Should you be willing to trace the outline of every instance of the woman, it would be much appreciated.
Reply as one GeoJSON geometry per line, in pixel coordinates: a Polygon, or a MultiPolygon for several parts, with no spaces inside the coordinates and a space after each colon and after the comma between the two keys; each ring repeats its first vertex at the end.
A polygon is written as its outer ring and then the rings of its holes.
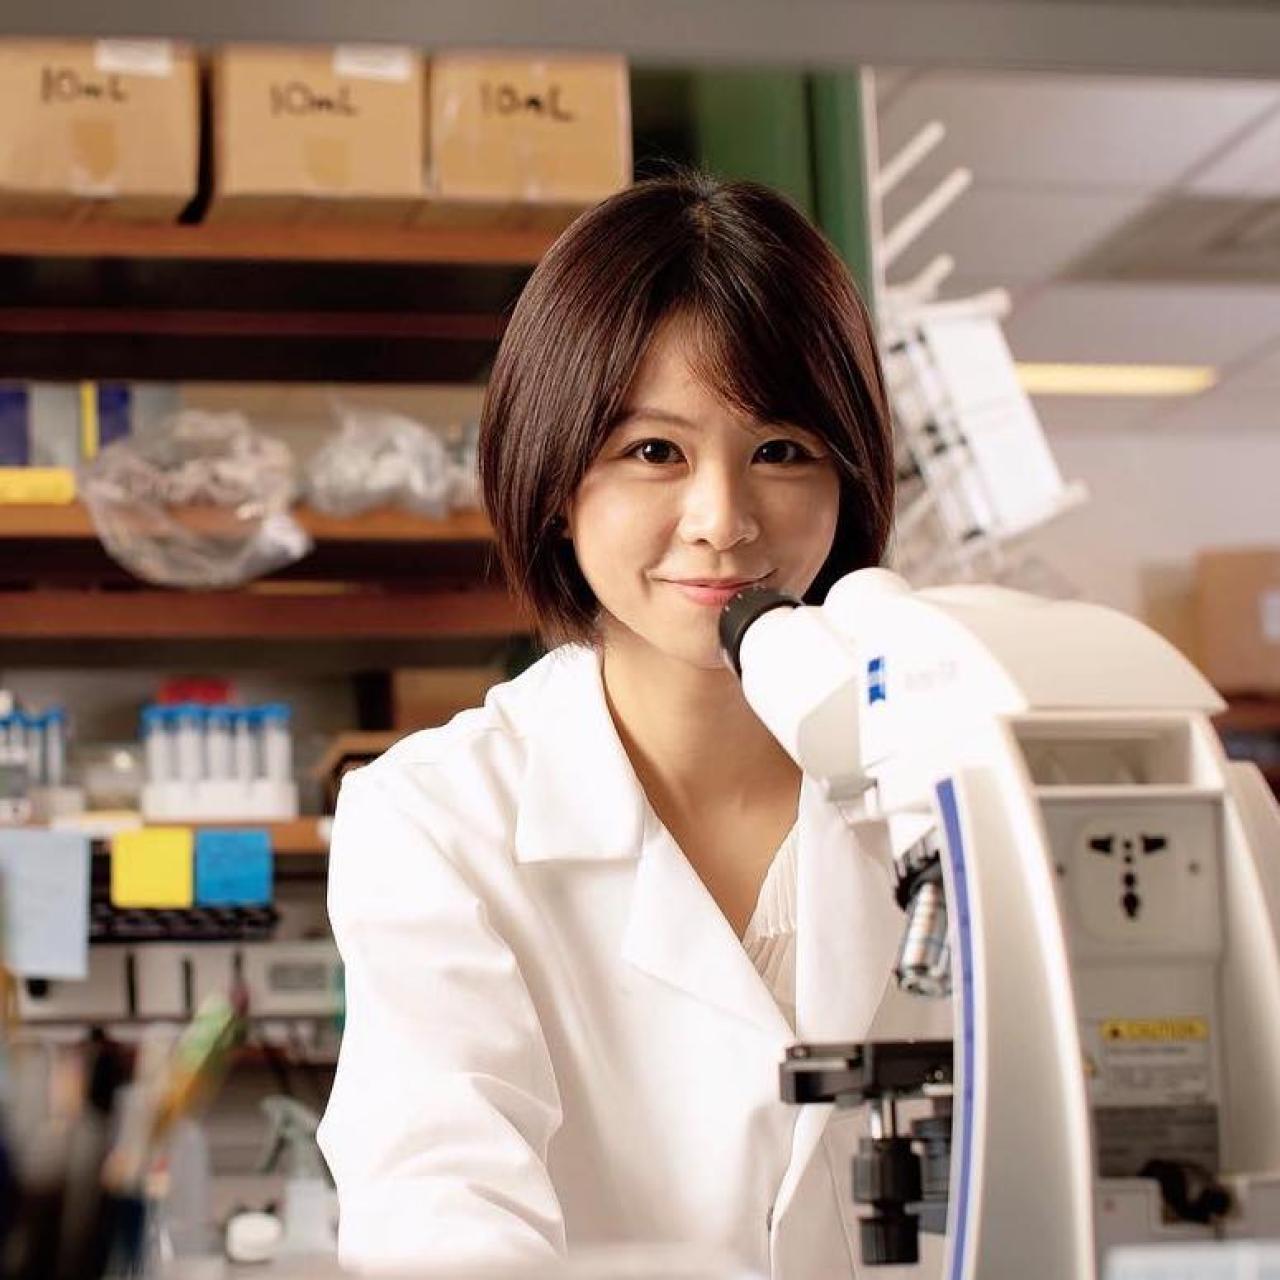
{"type": "Polygon", "coordinates": [[[561,646],[447,726],[414,734],[344,783],[332,843],[329,913],[347,970],[347,1027],[321,1142],[340,1191],[340,1256],[350,1265],[448,1266],[545,1258],[602,1241],[694,1242],[727,1249],[760,1272],[787,1279],[852,1275],[857,1237],[849,1196],[849,1122],[816,1107],[799,1114],[778,1100],[777,1066],[789,1041],[864,1037],[885,989],[899,927],[886,868],[851,842],[847,829],[752,714],[716,643],[720,607],[747,583],[762,582],[816,602],[839,575],[880,561],[890,527],[893,491],[892,435],[870,323],[848,274],[828,244],[784,198],[756,185],[685,176],[640,183],[581,217],[546,254],[517,304],[494,367],[481,422],[481,483],[504,567],[543,635],[561,646]]]}

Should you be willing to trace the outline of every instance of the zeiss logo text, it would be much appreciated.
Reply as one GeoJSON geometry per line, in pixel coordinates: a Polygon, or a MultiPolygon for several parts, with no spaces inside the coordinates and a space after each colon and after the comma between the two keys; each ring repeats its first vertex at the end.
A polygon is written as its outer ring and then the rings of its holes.
{"type": "Polygon", "coordinates": [[[878,702],[887,701],[887,694],[885,668],[885,660],[883,656],[872,658],[868,663],[867,675],[868,679],[868,705],[873,705],[878,702]]]}

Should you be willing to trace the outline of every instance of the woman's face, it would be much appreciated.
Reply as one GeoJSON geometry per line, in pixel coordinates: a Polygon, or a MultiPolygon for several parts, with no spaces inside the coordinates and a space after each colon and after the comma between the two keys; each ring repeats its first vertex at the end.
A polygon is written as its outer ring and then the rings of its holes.
{"type": "Polygon", "coordinates": [[[606,643],[636,639],[674,659],[703,668],[721,668],[717,621],[723,604],[746,585],[760,582],[800,597],[816,577],[832,546],[839,509],[839,474],[820,436],[792,426],[756,422],[724,404],[698,382],[687,361],[688,343],[679,324],[659,330],[636,375],[623,413],[583,479],[565,516],[579,566],[603,609],[601,623],[606,643]]]}

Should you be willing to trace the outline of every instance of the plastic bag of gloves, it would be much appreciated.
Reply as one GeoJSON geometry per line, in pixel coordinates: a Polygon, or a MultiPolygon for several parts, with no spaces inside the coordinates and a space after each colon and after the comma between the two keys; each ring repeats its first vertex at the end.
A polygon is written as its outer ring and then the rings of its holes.
{"type": "Polygon", "coordinates": [[[296,492],[296,464],[288,448],[281,442],[253,431],[243,415],[185,410],[155,431],[111,443],[81,469],[79,489],[101,540],[111,557],[139,578],[158,585],[191,589],[232,588],[296,562],[311,550],[311,538],[288,512],[296,492]]]}
{"type": "Polygon", "coordinates": [[[468,494],[467,464],[433,429],[405,416],[383,410],[342,406],[338,407],[339,429],[313,456],[307,467],[307,498],[310,506],[331,516],[346,517],[384,506],[395,506],[420,515],[438,518],[444,516],[468,494]]]}

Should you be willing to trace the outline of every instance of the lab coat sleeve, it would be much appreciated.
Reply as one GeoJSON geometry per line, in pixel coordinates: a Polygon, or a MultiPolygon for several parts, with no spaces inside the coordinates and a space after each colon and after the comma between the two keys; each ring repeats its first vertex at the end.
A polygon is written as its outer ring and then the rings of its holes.
{"type": "Polygon", "coordinates": [[[421,820],[405,812],[387,784],[364,770],[344,780],[332,833],[328,896],[330,920],[345,967],[346,1021],[334,1085],[318,1139],[335,1180],[339,1201],[339,1258],[344,1265],[366,1271],[410,1267],[444,1271],[468,1265],[546,1260],[565,1252],[563,1215],[546,1166],[547,1148],[563,1117],[553,1071],[538,1017],[512,950],[496,931],[481,897],[433,839],[421,820]]]}

